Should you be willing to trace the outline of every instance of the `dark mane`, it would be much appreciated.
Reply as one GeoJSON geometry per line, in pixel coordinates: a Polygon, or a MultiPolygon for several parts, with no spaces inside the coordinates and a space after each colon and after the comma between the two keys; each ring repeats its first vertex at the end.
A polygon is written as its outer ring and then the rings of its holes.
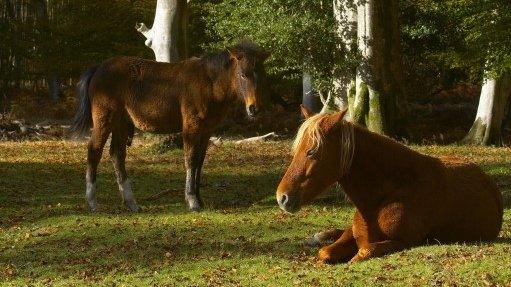
{"type": "Polygon", "coordinates": [[[251,41],[247,40],[244,40],[233,46],[227,48],[221,51],[214,53],[207,54],[201,57],[201,60],[207,68],[210,75],[215,75],[219,73],[224,69],[227,68],[230,62],[230,56],[229,51],[233,53],[239,54],[243,54],[249,61],[253,61],[255,62],[261,59],[264,60],[266,54],[258,45],[251,41]]]}
{"type": "Polygon", "coordinates": [[[203,63],[207,70],[211,78],[214,78],[214,75],[218,75],[220,72],[228,67],[230,61],[230,57],[228,52],[227,50],[223,50],[223,51],[211,54],[208,54],[202,57],[200,61],[203,62],[203,63]]]}
{"type": "Polygon", "coordinates": [[[249,40],[243,40],[234,46],[230,47],[229,50],[244,54],[249,57],[259,58],[262,57],[265,53],[257,44],[249,40]]]}

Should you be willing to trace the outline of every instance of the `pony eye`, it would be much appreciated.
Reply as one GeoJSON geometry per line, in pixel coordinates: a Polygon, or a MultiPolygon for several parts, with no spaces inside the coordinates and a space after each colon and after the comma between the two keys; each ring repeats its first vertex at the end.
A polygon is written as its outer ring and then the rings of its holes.
{"type": "Polygon", "coordinates": [[[315,154],[315,150],[311,149],[309,150],[308,150],[306,154],[308,156],[306,157],[311,157],[315,154]]]}

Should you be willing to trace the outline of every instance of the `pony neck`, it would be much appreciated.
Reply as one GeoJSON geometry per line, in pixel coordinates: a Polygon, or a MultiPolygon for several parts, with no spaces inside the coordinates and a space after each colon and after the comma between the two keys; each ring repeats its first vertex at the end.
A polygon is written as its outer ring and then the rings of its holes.
{"type": "Polygon", "coordinates": [[[347,195],[357,208],[360,210],[368,209],[382,200],[389,185],[394,185],[407,173],[409,173],[413,164],[410,154],[419,154],[391,139],[371,132],[364,128],[355,125],[354,130],[354,139],[355,145],[352,163],[349,170],[339,181],[347,195]]]}
{"type": "Polygon", "coordinates": [[[216,54],[207,55],[202,58],[209,78],[213,86],[213,96],[216,101],[224,102],[225,101],[231,101],[236,99],[236,96],[234,92],[231,88],[231,80],[233,71],[229,64],[230,62],[230,57],[227,51],[223,51],[216,54]]]}

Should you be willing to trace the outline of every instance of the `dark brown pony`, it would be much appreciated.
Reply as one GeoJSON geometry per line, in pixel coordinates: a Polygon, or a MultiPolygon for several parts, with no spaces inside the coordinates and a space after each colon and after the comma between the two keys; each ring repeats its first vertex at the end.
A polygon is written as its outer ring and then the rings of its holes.
{"type": "Polygon", "coordinates": [[[477,165],[452,158],[437,158],[423,155],[408,148],[391,139],[374,133],[343,120],[344,112],[327,115],[316,115],[307,119],[300,129],[295,142],[293,159],[277,189],[277,200],[281,209],[294,213],[335,182],[339,182],[356,209],[351,227],[327,233],[336,242],[320,249],[319,260],[329,263],[352,261],[356,262],[390,253],[429,242],[465,242],[494,239],[498,236],[502,223],[503,210],[501,193],[495,183],[477,165]]]}
{"type": "Polygon", "coordinates": [[[74,130],[80,133],[87,133],[92,125],[92,132],[88,147],[88,163],[86,175],[86,198],[92,211],[98,209],[95,197],[97,168],[106,141],[111,133],[110,155],[114,166],[118,184],[125,205],[133,211],[139,211],[127,178],[125,167],[126,148],[131,142],[135,127],[145,131],[157,133],[183,132],[186,174],[185,197],[191,210],[196,211],[201,210],[202,204],[199,193],[201,170],[211,134],[227,113],[228,108],[238,99],[243,99],[249,116],[253,118],[261,106],[261,90],[258,84],[265,75],[262,65],[267,55],[250,42],[244,42],[226,50],[200,58],[192,58],[181,62],[169,64],[131,57],[117,57],[107,60],[100,65],[92,68],[83,75],[78,85],[79,105],[74,124],[74,130]]]}

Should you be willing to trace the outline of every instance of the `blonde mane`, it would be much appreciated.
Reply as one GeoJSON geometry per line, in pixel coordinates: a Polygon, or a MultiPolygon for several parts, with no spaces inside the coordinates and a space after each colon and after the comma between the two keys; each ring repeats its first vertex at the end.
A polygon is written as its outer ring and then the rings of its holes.
{"type": "MultiPolygon", "coordinates": [[[[292,146],[292,154],[295,155],[298,150],[298,147],[305,138],[308,140],[309,149],[312,153],[316,153],[323,143],[324,134],[320,126],[321,122],[330,115],[326,114],[316,114],[305,121],[300,127],[292,146]]],[[[352,123],[342,120],[341,127],[341,176],[344,176],[350,169],[353,158],[355,146],[354,137],[354,127],[352,123]]]]}

